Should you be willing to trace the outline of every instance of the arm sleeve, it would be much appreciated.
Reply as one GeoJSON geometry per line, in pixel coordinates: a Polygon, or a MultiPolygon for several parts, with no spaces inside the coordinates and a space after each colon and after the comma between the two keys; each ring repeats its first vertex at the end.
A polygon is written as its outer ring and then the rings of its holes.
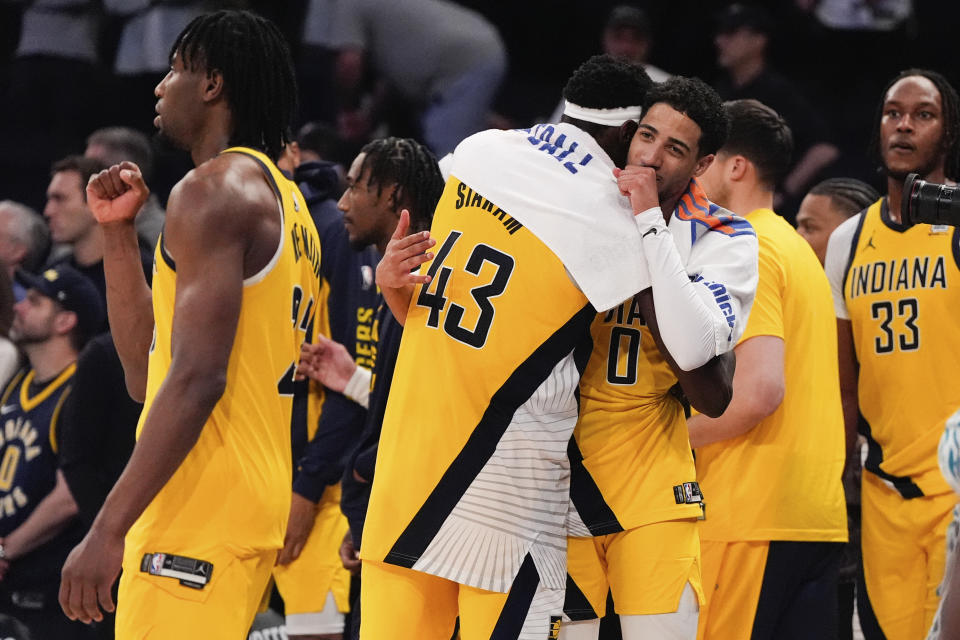
{"type": "Polygon", "coordinates": [[[853,239],[862,213],[850,218],[835,229],[829,238],[824,267],[830,283],[836,317],[840,319],[849,319],[843,291],[844,280],[851,255],[853,239]]]}
{"type": "Polygon", "coordinates": [[[710,231],[697,241],[700,255],[685,268],[671,233],[664,222],[661,211],[658,206],[634,217],[641,236],[642,246],[649,270],[660,331],[665,345],[679,367],[686,371],[700,367],[712,358],[732,349],[743,331],[756,288],[757,278],[757,240],[753,233],[745,233],[733,236],[710,231]]]}

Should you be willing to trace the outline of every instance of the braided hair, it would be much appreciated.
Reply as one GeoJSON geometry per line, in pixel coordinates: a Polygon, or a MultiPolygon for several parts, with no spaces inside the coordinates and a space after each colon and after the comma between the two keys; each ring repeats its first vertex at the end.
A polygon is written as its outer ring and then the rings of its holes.
{"type": "Polygon", "coordinates": [[[924,77],[933,83],[941,96],[944,124],[944,138],[943,143],[945,151],[944,170],[946,178],[953,180],[960,180],[960,99],[956,90],[942,74],[931,70],[912,68],[901,72],[884,87],[876,110],[869,150],[870,155],[882,170],[884,166],[881,154],[880,129],[883,116],[883,107],[887,94],[894,84],[905,78],[912,76],[924,77]]]}
{"type": "Polygon", "coordinates": [[[262,151],[273,160],[277,159],[290,139],[290,124],[297,109],[297,90],[291,55],[286,42],[278,27],[268,20],[248,11],[225,10],[198,16],[180,34],[171,49],[170,61],[178,54],[189,70],[219,71],[223,75],[226,98],[231,111],[233,128],[229,144],[254,148],[262,151]]]}
{"type": "Polygon", "coordinates": [[[852,216],[865,209],[880,198],[879,192],[867,183],[857,179],[840,177],[827,179],[817,184],[809,191],[809,195],[820,195],[829,197],[833,205],[848,216],[852,216]]]}
{"type": "Polygon", "coordinates": [[[379,196],[384,188],[395,184],[396,188],[391,197],[391,206],[398,208],[404,207],[409,210],[411,232],[430,229],[433,214],[444,188],[444,181],[433,153],[425,146],[410,138],[388,137],[374,140],[363,147],[361,151],[365,155],[360,175],[369,169],[368,187],[377,186],[379,196]]]}

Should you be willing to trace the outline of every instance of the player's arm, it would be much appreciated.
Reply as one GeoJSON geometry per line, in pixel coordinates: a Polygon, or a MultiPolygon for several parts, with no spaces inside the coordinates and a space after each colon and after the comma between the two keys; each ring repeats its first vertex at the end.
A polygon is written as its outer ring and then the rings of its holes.
{"type": "Polygon", "coordinates": [[[687,421],[691,446],[695,448],[719,441],[730,439],[746,433],[775,411],[781,404],[785,390],[784,369],[784,343],[781,337],[758,335],[741,342],[734,348],[737,364],[733,379],[733,397],[725,412],[716,419],[701,414],[693,416],[687,421]]]}
{"type": "Polygon", "coordinates": [[[651,289],[645,289],[638,294],[637,299],[642,313],[660,352],[666,359],[677,378],[686,397],[692,406],[700,412],[709,416],[718,416],[725,411],[731,400],[733,392],[732,383],[736,361],[732,351],[716,356],[703,365],[689,371],[685,371],[677,365],[664,344],[660,332],[653,295],[651,289]]]}
{"type": "Polygon", "coordinates": [[[14,561],[49,541],[62,531],[78,513],[78,507],[70,492],[62,471],[58,470],[53,490],[42,499],[27,519],[4,539],[4,551],[8,560],[14,561]]]}
{"type": "Polygon", "coordinates": [[[86,622],[102,619],[97,600],[108,612],[114,609],[110,589],[120,570],[124,535],[180,465],[198,439],[203,426],[225,389],[227,367],[240,313],[244,274],[244,260],[251,238],[261,230],[256,224],[268,213],[252,206],[236,176],[231,180],[207,166],[206,174],[181,182],[179,196],[169,202],[166,224],[166,246],[177,266],[177,282],[171,339],[172,363],[147,416],[131,458],[83,541],[73,550],[64,567],[59,600],[68,617],[86,622]]]}
{"type": "Polygon", "coordinates": [[[371,370],[358,365],[345,347],[341,344],[322,335],[317,335],[313,343],[304,343],[301,348],[301,357],[298,366],[298,375],[307,377],[321,384],[328,389],[343,395],[354,403],[364,408],[368,407],[370,382],[372,374],[371,370]]]}
{"type": "Polygon", "coordinates": [[[107,291],[107,305],[110,327],[124,370],[128,392],[135,401],[142,402],[145,396],[149,348],[152,341],[154,321],[150,289],[144,276],[134,219],[149,195],[138,166],[129,162],[124,162],[91,177],[87,187],[87,202],[104,233],[104,267],[107,291]]]}
{"type": "Polygon", "coordinates": [[[405,324],[407,312],[416,284],[428,284],[431,280],[431,276],[418,274],[413,270],[433,258],[433,253],[427,250],[437,243],[426,230],[408,235],[410,224],[409,213],[405,208],[401,213],[400,218],[376,270],[376,281],[390,310],[401,326],[405,324]]]}

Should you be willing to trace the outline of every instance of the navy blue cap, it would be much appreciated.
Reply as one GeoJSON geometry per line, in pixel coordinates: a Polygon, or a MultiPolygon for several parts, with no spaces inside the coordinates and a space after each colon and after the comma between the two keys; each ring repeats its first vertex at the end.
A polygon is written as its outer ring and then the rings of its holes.
{"type": "Polygon", "coordinates": [[[91,336],[99,332],[105,321],[105,310],[103,301],[97,288],[88,278],[66,263],[61,263],[47,269],[40,274],[33,274],[22,269],[16,270],[15,280],[28,289],[32,289],[57,302],[65,309],[77,314],[79,330],[86,336],[91,336]]]}

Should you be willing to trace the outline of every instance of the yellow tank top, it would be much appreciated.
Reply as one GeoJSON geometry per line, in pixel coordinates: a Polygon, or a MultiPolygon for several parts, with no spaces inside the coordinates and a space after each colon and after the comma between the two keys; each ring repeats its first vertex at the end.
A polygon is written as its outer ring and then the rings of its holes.
{"type": "Polygon", "coordinates": [[[907,498],[949,491],[937,465],[937,446],[947,418],[960,407],[960,385],[954,383],[960,366],[960,332],[956,316],[960,311],[960,231],[951,227],[920,224],[908,229],[890,220],[885,197],[867,209],[852,242],[851,260],[844,279],[844,298],[851,323],[859,370],[858,393],[861,416],[860,430],[868,438],[869,450],[866,468],[891,483],[907,498]]]}
{"type": "Polygon", "coordinates": [[[633,299],[595,318],[591,327],[593,350],[580,384],[580,418],[574,433],[579,452],[583,456],[582,471],[576,460],[572,461],[571,498],[582,520],[593,535],[602,535],[661,521],[700,516],[700,505],[678,502],[674,488],[695,481],[696,477],[682,404],[668,391],[678,381],[658,348],[641,314],[638,303],[633,299]]]}
{"type": "MultiPolygon", "coordinates": [[[[241,309],[234,343],[230,354],[225,391],[206,422],[198,440],[186,458],[129,531],[125,544],[151,552],[175,553],[183,549],[196,553],[219,548],[241,555],[282,546],[291,497],[291,413],[293,374],[302,341],[314,318],[320,295],[320,241],[297,185],[286,179],[265,155],[247,148],[232,148],[222,152],[249,155],[259,163],[282,204],[282,232],[275,256],[262,271],[244,281],[241,309]]],[[[171,334],[177,273],[172,259],[165,253],[162,236],[156,251],[153,282],[154,342],[150,352],[146,398],[137,434],[171,365],[171,334]]]]}
{"type": "Polygon", "coordinates": [[[845,458],[843,421],[838,381],[836,328],[829,282],[813,250],[786,221],[769,209],[759,209],[746,216],[759,239],[759,284],[742,342],[757,336],[775,336],[784,340],[785,395],[779,408],[746,434],[696,449],[696,468],[706,504],[705,521],[701,523],[701,539],[719,541],[780,540],[801,541],[846,541],[847,519],[841,476],[845,458]]]}
{"type": "Polygon", "coordinates": [[[364,530],[362,557],[414,568],[486,590],[507,591],[526,552],[531,554],[538,567],[556,566],[556,575],[541,570],[541,581],[563,587],[569,469],[566,452],[577,414],[575,392],[589,349],[588,326],[595,312],[567,274],[562,262],[533,234],[505,211],[454,177],[450,178],[436,210],[430,235],[437,240],[433,260],[422,268],[434,277],[430,284],[415,289],[409,308],[382,429],[370,504],[364,530]]]}

